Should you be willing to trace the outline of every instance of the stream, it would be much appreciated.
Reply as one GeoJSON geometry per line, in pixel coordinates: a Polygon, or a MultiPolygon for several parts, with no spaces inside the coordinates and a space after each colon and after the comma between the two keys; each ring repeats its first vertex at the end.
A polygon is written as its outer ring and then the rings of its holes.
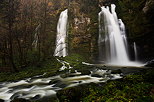
{"type": "MultiPolygon", "coordinates": [[[[36,76],[32,78],[29,78],[18,81],[10,82],[1,82],[0,85],[0,99],[5,100],[5,102],[9,102],[17,98],[20,98],[28,100],[40,100],[47,97],[56,97],[56,94],[58,90],[62,90],[63,88],[72,87],[83,84],[90,83],[98,83],[105,82],[108,80],[113,80],[117,79],[122,78],[121,74],[111,74],[111,70],[95,69],[91,69],[93,70],[89,70],[89,74],[84,75],[76,70],[73,73],[69,71],[69,72],[54,76],[46,78],[43,78],[43,75],[36,76]]],[[[61,71],[61,68],[60,69],[61,71]]]]}

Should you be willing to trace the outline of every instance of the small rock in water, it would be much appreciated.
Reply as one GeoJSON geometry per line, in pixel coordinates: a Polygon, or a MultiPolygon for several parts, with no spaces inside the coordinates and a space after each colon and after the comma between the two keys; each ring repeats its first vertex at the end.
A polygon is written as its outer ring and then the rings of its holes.
{"type": "Polygon", "coordinates": [[[41,98],[41,96],[39,95],[34,96],[36,97],[31,98],[31,100],[37,100],[41,98]]]}
{"type": "Polygon", "coordinates": [[[148,61],[145,65],[145,66],[150,67],[154,67],[154,59],[150,61],[148,61]]]}
{"type": "Polygon", "coordinates": [[[48,84],[50,85],[62,82],[59,80],[53,79],[55,80],[51,80],[48,84]]]}
{"type": "Polygon", "coordinates": [[[79,81],[79,83],[82,83],[82,81],[79,81]]]}
{"type": "Polygon", "coordinates": [[[92,73],[88,70],[82,70],[81,73],[81,75],[88,75],[92,73]]]}
{"type": "Polygon", "coordinates": [[[65,78],[69,76],[69,74],[64,74],[60,75],[61,78],[65,78]]]}
{"type": "Polygon", "coordinates": [[[93,74],[90,76],[95,77],[99,77],[99,78],[103,76],[97,74],[93,74]]]}
{"type": "Polygon", "coordinates": [[[59,83],[55,85],[52,87],[56,87],[65,88],[67,85],[65,83],[59,83]]]}
{"type": "Polygon", "coordinates": [[[115,70],[112,70],[111,74],[119,74],[123,72],[119,69],[115,70]]]}
{"type": "Polygon", "coordinates": [[[4,102],[4,100],[0,99],[0,102],[4,102]]]}

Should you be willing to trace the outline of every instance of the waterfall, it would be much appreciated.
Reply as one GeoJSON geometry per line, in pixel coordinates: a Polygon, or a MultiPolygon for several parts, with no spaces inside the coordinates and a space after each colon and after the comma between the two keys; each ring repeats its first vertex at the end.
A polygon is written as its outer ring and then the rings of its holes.
{"type": "Polygon", "coordinates": [[[138,56],[136,43],[134,41],[134,53],[135,61],[138,61],[138,56]]]}
{"type": "Polygon", "coordinates": [[[122,65],[128,64],[130,62],[128,57],[127,48],[127,41],[126,37],[125,28],[124,24],[120,18],[119,20],[115,11],[116,6],[113,4],[111,4],[111,13],[108,6],[105,8],[104,6],[100,8],[103,10],[99,13],[99,37],[98,41],[99,51],[99,60],[105,63],[111,64],[122,65]]]}
{"type": "Polygon", "coordinates": [[[68,55],[67,50],[67,45],[66,41],[67,33],[67,27],[68,13],[67,15],[68,11],[67,9],[61,12],[57,26],[57,33],[56,44],[56,48],[54,54],[54,56],[64,57],[68,55]]]}
{"type": "Polygon", "coordinates": [[[34,38],[32,45],[32,47],[33,45],[36,50],[38,44],[39,36],[40,31],[39,31],[41,27],[41,23],[36,27],[35,31],[34,38]]]}
{"type": "Polygon", "coordinates": [[[119,25],[122,37],[124,41],[125,47],[128,55],[128,44],[126,35],[125,26],[122,20],[120,18],[119,20],[119,25]]]}

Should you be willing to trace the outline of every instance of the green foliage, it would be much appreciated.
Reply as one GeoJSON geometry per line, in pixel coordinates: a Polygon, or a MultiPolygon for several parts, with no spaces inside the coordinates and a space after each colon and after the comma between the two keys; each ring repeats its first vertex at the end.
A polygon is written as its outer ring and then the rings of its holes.
{"type": "Polygon", "coordinates": [[[44,75],[42,74],[46,73],[44,77],[47,77],[52,76],[58,73],[59,68],[62,66],[55,58],[48,58],[50,59],[43,61],[45,62],[41,62],[41,64],[37,66],[31,66],[21,70],[19,73],[15,73],[7,72],[0,73],[0,82],[3,81],[11,81],[20,80],[26,78],[32,77],[38,75],[44,75]]]}
{"type": "Polygon", "coordinates": [[[144,82],[144,80],[142,76],[140,75],[130,75],[121,80],[117,81],[113,81],[109,82],[102,87],[92,89],[92,91],[90,91],[90,95],[89,95],[82,100],[86,100],[85,102],[91,101],[93,100],[97,100],[96,102],[127,102],[152,102],[152,98],[153,97],[149,96],[149,92],[152,85],[152,84],[144,82]],[[91,96],[93,96],[93,99],[91,99],[91,96]],[[97,94],[94,93],[98,92],[97,93],[97,94]]]}

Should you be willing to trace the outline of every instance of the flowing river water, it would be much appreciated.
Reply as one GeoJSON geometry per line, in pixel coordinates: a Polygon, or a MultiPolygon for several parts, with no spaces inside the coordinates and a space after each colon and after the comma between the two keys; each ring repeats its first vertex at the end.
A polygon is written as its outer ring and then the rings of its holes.
{"type": "Polygon", "coordinates": [[[17,98],[20,98],[28,100],[41,100],[42,98],[51,97],[56,97],[56,95],[57,91],[67,87],[74,87],[78,85],[89,83],[98,83],[105,82],[108,80],[113,80],[117,79],[122,78],[121,74],[111,74],[111,70],[95,69],[89,70],[89,72],[91,73],[84,75],[76,70],[73,72],[67,71],[69,72],[58,75],[46,78],[43,78],[43,75],[36,76],[34,77],[21,80],[17,81],[9,82],[1,82],[0,85],[0,99],[4,100],[5,102],[9,102],[17,98]]]}

